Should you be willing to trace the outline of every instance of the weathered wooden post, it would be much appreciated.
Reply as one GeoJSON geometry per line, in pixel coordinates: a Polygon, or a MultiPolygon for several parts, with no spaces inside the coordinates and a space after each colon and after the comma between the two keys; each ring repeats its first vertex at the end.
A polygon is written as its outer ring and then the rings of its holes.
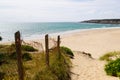
{"type": "Polygon", "coordinates": [[[17,60],[18,64],[17,62],[18,68],[19,80],[24,80],[24,74],[23,69],[22,56],[21,49],[21,45],[20,32],[19,31],[15,33],[15,40],[16,50],[17,56],[17,60]]]}
{"type": "Polygon", "coordinates": [[[49,34],[45,35],[45,46],[46,58],[46,64],[49,68],[49,42],[48,35],[49,34]]]}
{"type": "Polygon", "coordinates": [[[57,45],[58,57],[59,59],[61,57],[60,46],[60,34],[57,38],[57,45]]]}

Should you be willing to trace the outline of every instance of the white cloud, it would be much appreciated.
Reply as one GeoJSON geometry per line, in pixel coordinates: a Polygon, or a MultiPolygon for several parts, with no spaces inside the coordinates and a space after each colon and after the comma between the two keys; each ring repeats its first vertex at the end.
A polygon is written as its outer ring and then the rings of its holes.
{"type": "Polygon", "coordinates": [[[30,22],[37,22],[54,21],[78,21],[86,19],[99,18],[120,18],[120,16],[119,11],[120,13],[119,7],[120,9],[119,3],[120,1],[118,0],[83,0],[85,1],[81,0],[2,0],[4,1],[0,1],[1,6],[0,7],[0,22],[30,22]]]}

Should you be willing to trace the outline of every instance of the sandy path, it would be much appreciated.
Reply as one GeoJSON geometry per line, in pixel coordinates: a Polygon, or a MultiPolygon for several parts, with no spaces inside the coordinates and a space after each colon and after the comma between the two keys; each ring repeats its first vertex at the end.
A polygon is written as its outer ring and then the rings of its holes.
{"type": "Polygon", "coordinates": [[[74,59],[71,60],[73,64],[73,68],[71,69],[72,73],[75,73],[73,74],[72,75],[72,80],[119,80],[119,78],[108,76],[106,74],[104,70],[104,66],[105,62],[89,58],[89,57],[85,55],[80,53],[81,52],[75,52],[74,55],[75,55],[74,59]]]}

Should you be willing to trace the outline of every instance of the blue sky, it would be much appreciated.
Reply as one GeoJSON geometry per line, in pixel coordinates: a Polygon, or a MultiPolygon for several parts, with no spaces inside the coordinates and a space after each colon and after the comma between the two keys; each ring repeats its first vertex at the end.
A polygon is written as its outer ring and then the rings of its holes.
{"type": "Polygon", "coordinates": [[[119,6],[120,0],[0,0],[0,22],[76,22],[84,20],[93,19],[113,18],[120,18],[120,4],[119,6]]]}

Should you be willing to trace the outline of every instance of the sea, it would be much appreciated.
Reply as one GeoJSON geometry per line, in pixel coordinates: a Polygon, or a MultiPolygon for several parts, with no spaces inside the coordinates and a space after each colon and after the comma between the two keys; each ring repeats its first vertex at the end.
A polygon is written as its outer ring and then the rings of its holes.
{"type": "Polygon", "coordinates": [[[61,35],[70,33],[78,31],[88,30],[97,29],[115,28],[120,28],[120,24],[102,24],[88,23],[72,22],[31,22],[29,23],[0,23],[0,36],[2,36],[3,40],[1,41],[5,42],[14,41],[14,34],[15,32],[20,31],[21,34],[21,38],[25,40],[36,39],[43,38],[45,34],[54,35],[61,35]]]}

